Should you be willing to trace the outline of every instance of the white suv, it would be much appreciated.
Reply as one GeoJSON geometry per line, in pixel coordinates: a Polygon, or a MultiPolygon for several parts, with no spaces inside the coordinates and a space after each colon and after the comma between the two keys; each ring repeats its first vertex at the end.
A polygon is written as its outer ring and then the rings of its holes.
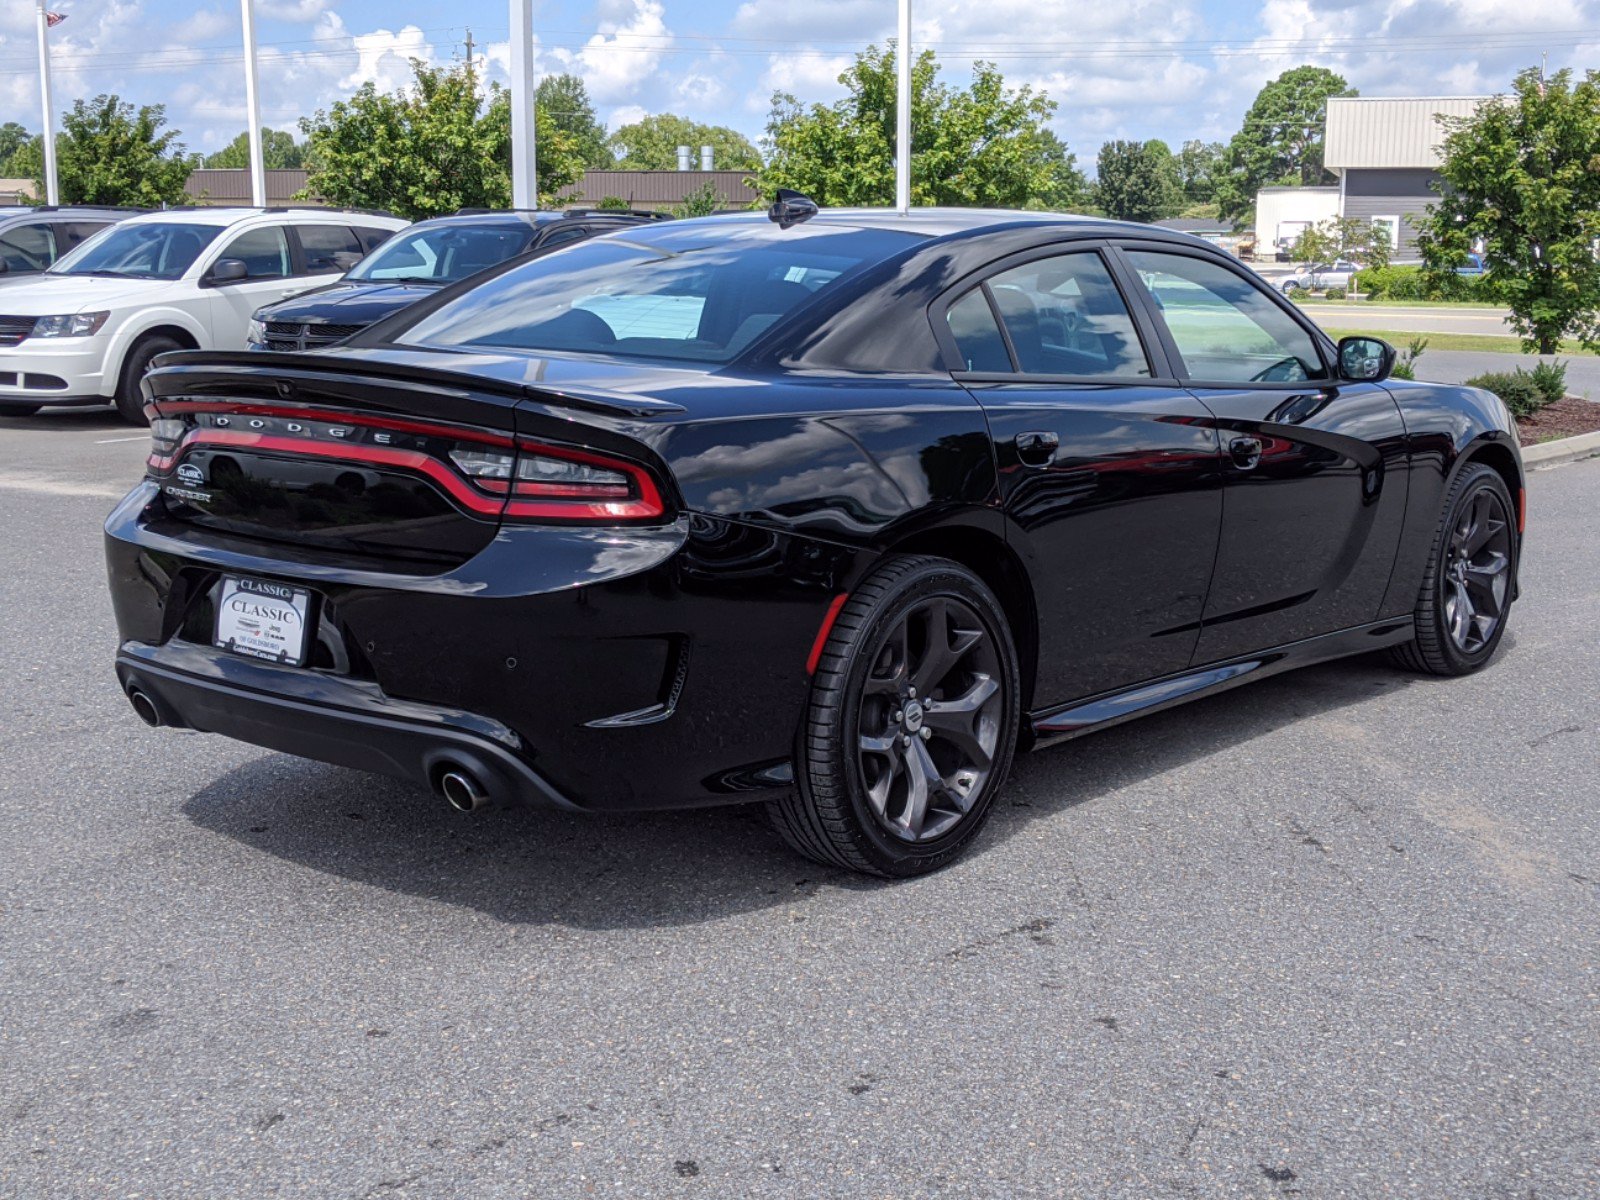
{"type": "Polygon", "coordinates": [[[245,349],[248,324],[255,310],[336,277],[408,222],[384,215],[312,209],[198,208],[151,213],[124,221],[93,236],[34,279],[9,285],[0,294],[0,415],[19,415],[47,405],[114,404],[126,420],[143,424],[140,384],[155,355],[178,349],[245,349]]]}

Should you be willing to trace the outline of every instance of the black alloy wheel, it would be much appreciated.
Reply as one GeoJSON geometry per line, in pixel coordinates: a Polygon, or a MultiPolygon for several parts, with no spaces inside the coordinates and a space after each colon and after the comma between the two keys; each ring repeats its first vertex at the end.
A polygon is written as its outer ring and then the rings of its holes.
{"type": "Polygon", "coordinates": [[[796,792],[772,806],[776,827],[797,850],[821,862],[884,876],[903,877],[933,870],[952,860],[983,825],[1014,754],[1020,709],[1017,659],[1002,607],[983,582],[961,565],[937,558],[905,556],[889,560],[858,586],[840,613],[821,655],[800,740],[796,792]]]}
{"type": "Polygon", "coordinates": [[[1465,470],[1452,487],[1430,555],[1414,615],[1416,640],[1396,649],[1396,660],[1409,669],[1440,675],[1461,675],[1477,670],[1491,658],[1504,632],[1515,590],[1519,545],[1513,501],[1503,479],[1492,468],[1474,463],[1465,470]]]}

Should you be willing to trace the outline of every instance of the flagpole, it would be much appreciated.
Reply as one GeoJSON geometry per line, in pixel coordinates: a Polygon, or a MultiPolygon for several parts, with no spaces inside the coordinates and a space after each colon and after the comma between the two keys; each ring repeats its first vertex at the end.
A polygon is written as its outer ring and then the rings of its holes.
{"type": "Polygon", "coordinates": [[[897,55],[897,102],[895,174],[896,180],[896,208],[903,213],[910,209],[912,65],[911,44],[911,0],[899,0],[899,21],[897,55]]]}
{"type": "Polygon", "coordinates": [[[44,166],[45,200],[48,205],[59,205],[56,154],[53,133],[53,105],[49,64],[47,31],[49,23],[44,0],[37,0],[37,24],[40,64],[41,96],[43,123],[42,139],[44,166]]]}
{"type": "Polygon", "coordinates": [[[510,0],[510,74],[512,207],[519,209],[533,209],[538,207],[536,156],[535,92],[532,67],[532,0],[510,0]]]}
{"type": "Polygon", "coordinates": [[[267,199],[258,90],[258,81],[253,6],[253,0],[241,0],[245,62],[246,97],[248,113],[248,137],[249,165],[253,206],[266,207],[267,199]]]}

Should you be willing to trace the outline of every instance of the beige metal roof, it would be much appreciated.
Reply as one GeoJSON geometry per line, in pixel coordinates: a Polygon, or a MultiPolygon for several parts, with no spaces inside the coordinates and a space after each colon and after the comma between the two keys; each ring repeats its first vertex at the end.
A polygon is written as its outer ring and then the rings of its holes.
{"type": "Polygon", "coordinates": [[[593,205],[608,197],[620,198],[635,207],[658,207],[680,204],[708,183],[712,185],[719,200],[726,207],[742,208],[759,199],[761,194],[747,184],[752,172],[743,170],[675,171],[591,170],[559,195],[558,202],[565,204],[580,202],[593,205]]]}
{"type": "MultiPolygon", "coordinates": [[[[201,168],[193,171],[185,184],[185,192],[193,201],[212,205],[249,204],[252,198],[250,174],[246,168],[201,168]]],[[[268,205],[320,205],[317,199],[297,200],[293,197],[307,185],[308,173],[305,169],[269,169],[264,172],[268,205]]]]}
{"type": "Polygon", "coordinates": [[[1336,171],[1352,168],[1431,168],[1439,166],[1438,147],[1445,135],[1437,116],[1470,117],[1487,97],[1361,98],[1331,98],[1327,103],[1324,161],[1328,168],[1336,171]]]}

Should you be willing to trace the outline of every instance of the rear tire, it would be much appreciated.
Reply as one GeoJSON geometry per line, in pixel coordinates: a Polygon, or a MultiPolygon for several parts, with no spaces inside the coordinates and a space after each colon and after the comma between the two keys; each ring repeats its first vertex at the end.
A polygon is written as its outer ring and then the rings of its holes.
{"type": "Polygon", "coordinates": [[[136,342],[129,351],[123,365],[114,401],[118,413],[128,423],[141,426],[148,424],[143,412],[144,402],[141,387],[142,381],[154,358],[161,354],[185,348],[180,342],[163,335],[149,335],[136,342]]]}
{"type": "Polygon", "coordinates": [[[857,588],[840,612],[820,657],[799,737],[795,792],[768,807],[777,830],[796,851],[824,864],[885,877],[908,877],[938,869],[956,858],[982,827],[1008,772],[1016,745],[1020,708],[1019,672],[1012,637],[999,601],[978,577],[955,562],[921,555],[888,559],[857,588]]]}
{"type": "Polygon", "coordinates": [[[1415,639],[1390,651],[1394,662],[1409,671],[1440,676],[1461,676],[1480,670],[1494,655],[1505,629],[1515,588],[1518,550],[1514,504],[1505,482],[1495,470],[1483,464],[1470,464],[1458,477],[1445,500],[1414,612],[1415,639]]]}

